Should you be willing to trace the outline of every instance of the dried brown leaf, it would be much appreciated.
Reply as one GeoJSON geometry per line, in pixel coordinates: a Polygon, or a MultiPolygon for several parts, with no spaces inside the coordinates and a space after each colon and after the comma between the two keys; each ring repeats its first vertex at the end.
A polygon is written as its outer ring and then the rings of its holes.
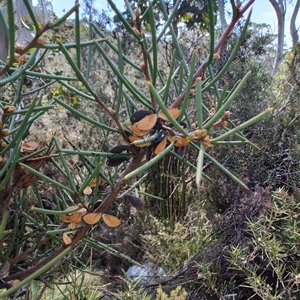
{"type": "MultiPolygon", "coordinates": [[[[92,188],[96,187],[97,182],[97,178],[93,178],[89,184],[90,187],[92,188]]],[[[101,177],[99,177],[98,180],[98,186],[101,182],[101,177]]]]}
{"type": "Polygon", "coordinates": [[[138,128],[137,123],[134,123],[131,127],[131,129],[134,135],[139,136],[137,137],[141,137],[147,134],[148,132],[149,134],[150,129],[148,130],[141,130],[138,128]]]}
{"type": "Polygon", "coordinates": [[[155,125],[158,117],[157,114],[151,114],[146,116],[138,122],[134,124],[137,124],[137,128],[140,130],[151,130],[155,125]]]}
{"type": "MultiPolygon", "coordinates": [[[[168,112],[171,114],[174,119],[178,118],[178,117],[180,114],[180,110],[177,108],[168,108],[168,112]]],[[[160,111],[158,114],[158,117],[164,120],[165,121],[169,121],[167,116],[166,116],[164,112],[160,111]]]]}
{"type": "Polygon", "coordinates": [[[89,186],[88,186],[83,190],[83,194],[86,195],[91,195],[92,193],[92,188],[89,186]]]}
{"type": "Polygon", "coordinates": [[[63,241],[65,245],[68,245],[72,243],[72,239],[65,233],[63,235],[63,241]]]}
{"type": "Polygon", "coordinates": [[[23,142],[21,146],[21,152],[28,151],[33,151],[37,149],[39,147],[39,143],[37,142],[32,141],[28,142],[23,142]]]}
{"type": "Polygon", "coordinates": [[[111,227],[115,227],[119,226],[121,222],[120,221],[117,217],[107,214],[103,214],[102,216],[103,220],[107,226],[111,227]]]}
{"type": "Polygon", "coordinates": [[[165,137],[156,147],[154,152],[156,156],[157,155],[159,154],[166,148],[167,142],[167,138],[165,137]]]}
{"type": "Polygon", "coordinates": [[[88,224],[89,225],[93,225],[97,223],[98,223],[101,218],[101,213],[90,213],[86,214],[83,218],[84,222],[88,224]]]}

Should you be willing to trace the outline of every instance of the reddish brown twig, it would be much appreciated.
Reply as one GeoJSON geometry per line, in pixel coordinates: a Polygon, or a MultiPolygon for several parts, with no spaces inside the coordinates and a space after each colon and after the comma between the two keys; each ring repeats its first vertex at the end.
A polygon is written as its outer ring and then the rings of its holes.
{"type": "MultiPolygon", "coordinates": [[[[50,29],[50,25],[48,22],[41,30],[39,33],[37,33],[30,43],[24,47],[20,48],[17,50],[16,51],[20,56],[24,55],[26,52],[32,48],[37,47],[35,46],[40,45],[40,40],[39,40],[43,34],[44,33],[48,30],[50,29]]],[[[0,71],[0,76],[6,73],[12,65],[13,64],[8,64],[1,70],[0,71]]]]}
{"type": "MultiPolygon", "coordinates": [[[[249,0],[241,10],[239,10],[238,14],[235,19],[234,17],[231,22],[226,29],[219,40],[218,41],[214,49],[214,53],[218,52],[225,42],[229,36],[235,25],[243,15],[249,7],[253,4],[255,0],[249,0]]],[[[174,101],[171,107],[178,107],[183,100],[185,95],[188,92],[185,88],[181,93],[174,101]]],[[[196,80],[196,79],[202,75],[205,69],[206,61],[204,61],[201,66],[197,69],[193,77],[193,84],[196,80]]]]}
{"type": "MultiPolygon", "coordinates": [[[[143,62],[141,63],[141,67],[144,72],[147,82],[152,82],[149,71],[148,63],[147,52],[144,45],[143,41],[141,40],[140,42],[141,50],[143,57],[143,62]]],[[[139,8],[136,8],[135,11],[135,26],[137,31],[140,37],[141,36],[142,38],[142,28],[140,20],[140,12],[139,8]]],[[[156,112],[156,103],[153,95],[150,93],[152,107],[156,112]]]]}

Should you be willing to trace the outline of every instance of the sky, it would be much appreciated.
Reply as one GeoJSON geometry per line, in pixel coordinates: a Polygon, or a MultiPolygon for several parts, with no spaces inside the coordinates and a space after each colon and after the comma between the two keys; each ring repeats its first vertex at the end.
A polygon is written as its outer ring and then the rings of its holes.
{"type": "MultiPolygon", "coordinates": [[[[251,21],[257,23],[266,23],[270,25],[275,34],[277,31],[277,23],[276,14],[273,8],[268,0],[256,0],[253,6],[253,11],[251,21]]],[[[52,0],[52,3],[54,10],[58,16],[62,16],[64,12],[69,10],[74,4],[76,0],[52,0]]],[[[292,5],[288,5],[287,10],[286,17],[285,32],[286,36],[285,41],[288,47],[292,46],[292,42],[289,29],[289,22],[291,18],[293,7],[292,5]]],[[[98,3],[97,8],[101,10],[107,8],[107,0],[97,0],[94,2],[98,3]]],[[[114,2],[119,8],[124,9],[124,1],[120,0],[115,0],[114,2]]],[[[297,26],[300,27],[300,13],[299,11],[297,22],[297,26]]],[[[37,0],[33,0],[33,4],[36,4],[37,0]]]]}

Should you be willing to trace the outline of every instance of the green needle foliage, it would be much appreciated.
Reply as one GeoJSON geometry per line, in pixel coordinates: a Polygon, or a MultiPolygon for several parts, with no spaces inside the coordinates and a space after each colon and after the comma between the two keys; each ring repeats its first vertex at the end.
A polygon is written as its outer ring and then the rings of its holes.
{"type": "Polygon", "coordinates": [[[77,266],[80,252],[80,262],[86,266],[92,264],[88,254],[88,247],[97,247],[132,263],[132,259],[112,248],[92,240],[98,226],[112,228],[119,227],[119,219],[114,216],[113,203],[129,199],[133,206],[140,207],[139,197],[152,194],[143,187],[145,175],[163,159],[172,157],[195,175],[196,183],[201,190],[202,178],[207,178],[203,170],[206,163],[213,165],[243,187],[247,188],[237,175],[226,169],[209,154],[212,147],[223,147],[222,142],[251,145],[242,131],[272,112],[272,107],[249,120],[237,125],[230,118],[230,109],[251,74],[251,69],[230,91],[227,85],[221,83],[222,74],[228,71],[247,30],[251,14],[247,17],[239,41],[228,61],[217,75],[210,67],[234,26],[247,10],[253,1],[249,1],[239,11],[234,5],[234,18],[219,40],[215,41],[213,6],[208,4],[209,35],[207,39],[208,49],[205,59],[193,53],[191,59],[185,52],[172,26],[173,17],[177,12],[178,4],[168,16],[162,0],[155,1],[144,11],[128,7],[132,14],[133,23],[129,22],[116,7],[113,2],[108,2],[141,54],[138,61],[124,52],[120,35],[115,39],[106,38],[100,26],[92,22],[88,24],[88,32],[97,38],[89,40],[82,39],[79,6],[75,6],[59,19],[47,22],[41,26],[28,2],[24,3],[33,22],[27,29],[35,29],[36,34],[32,41],[25,45],[15,45],[15,19],[12,1],[8,1],[6,18],[1,18],[1,27],[8,28],[9,46],[9,57],[2,65],[0,75],[7,75],[0,82],[0,86],[15,92],[8,98],[0,98],[0,188],[1,222],[0,226],[1,264],[0,299],[14,294],[34,279],[47,280],[47,274],[61,274],[68,263],[71,269],[77,266]],[[103,149],[83,149],[66,138],[60,141],[55,131],[50,141],[29,142],[26,138],[34,123],[54,110],[60,111],[66,109],[69,115],[97,128],[97,138],[103,149]],[[99,56],[114,77],[116,98],[112,105],[91,83],[91,66],[99,56]],[[50,71],[43,67],[43,61],[54,51],[60,52],[62,63],[71,70],[72,76],[50,71]],[[75,36],[72,43],[64,42],[61,38],[49,39],[52,32],[59,32],[70,16],[74,18],[75,36]],[[172,63],[168,66],[159,55],[163,38],[169,39],[173,49],[172,63]],[[140,189],[135,188],[136,199],[129,196],[135,181],[139,181],[140,189]],[[29,87],[25,84],[29,79],[33,81],[41,80],[41,86],[29,87]],[[86,49],[89,67],[85,70],[81,58],[86,49]],[[131,79],[130,72],[135,72],[142,82],[141,86],[131,79]],[[81,169],[77,173],[71,164],[74,158],[81,169]],[[164,26],[158,26],[156,19],[158,13],[164,21],[164,26]],[[188,157],[183,156],[187,148],[195,154],[188,157]],[[213,105],[207,102],[208,97],[217,99],[213,105]],[[87,107],[92,107],[99,113],[91,114],[87,107]],[[44,172],[47,165],[53,172],[44,172]],[[40,143],[46,146],[41,148],[40,143]]]}

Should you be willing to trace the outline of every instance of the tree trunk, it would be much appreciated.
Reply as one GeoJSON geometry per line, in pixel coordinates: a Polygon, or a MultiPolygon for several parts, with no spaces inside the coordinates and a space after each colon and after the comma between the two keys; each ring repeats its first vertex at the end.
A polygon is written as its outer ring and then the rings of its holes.
{"type": "Polygon", "coordinates": [[[281,62],[283,57],[284,38],[285,24],[286,3],[286,1],[282,0],[274,1],[276,0],[269,0],[275,11],[277,16],[278,25],[277,40],[277,47],[275,60],[273,66],[271,73],[273,75],[276,73],[281,62]]]}
{"type": "MultiPolygon", "coordinates": [[[[4,27],[0,21],[0,55],[0,60],[4,62],[5,63],[7,59],[8,51],[8,42],[7,35],[6,35],[4,27]]],[[[2,76],[0,76],[0,83],[2,78],[3,80],[4,75],[2,76]]],[[[0,86],[0,93],[2,88],[0,86]]],[[[3,67],[0,67],[0,71],[2,68],[3,67]]],[[[1,11],[3,10],[0,7],[1,11]]]]}
{"type": "Polygon", "coordinates": [[[227,27],[227,23],[226,20],[225,15],[224,0],[218,0],[218,7],[220,18],[221,26],[222,30],[222,34],[226,29],[227,27]]]}
{"type": "MultiPolygon", "coordinates": [[[[25,29],[21,22],[22,18],[26,17],[24,16],[29,16],[28,11],[23,1],[24,0],[17,0],[15,1],[16,13],[16,23],[18,27],[16,34],[17,40],[18,43],[22,45],[27,45],[34,37],[36,32],[34,31],[29,31],[25,29]]],[[[32,7],[32,0],[27,1],[30,3],[31,9],[32,7]]],[[[30,20],[31,22],[31,18],[29,18],[30,20]]]]}
{"type": "Polygon", "coordinates": [[[298,42],[299,44],[299,36],[298,31],[296,27],[296,19],[300,6],[300,0],[297,0],[296,4],[294,8],[290,23],[290,31],[292,39],[293,46],[295,46],[298,42]]]}

